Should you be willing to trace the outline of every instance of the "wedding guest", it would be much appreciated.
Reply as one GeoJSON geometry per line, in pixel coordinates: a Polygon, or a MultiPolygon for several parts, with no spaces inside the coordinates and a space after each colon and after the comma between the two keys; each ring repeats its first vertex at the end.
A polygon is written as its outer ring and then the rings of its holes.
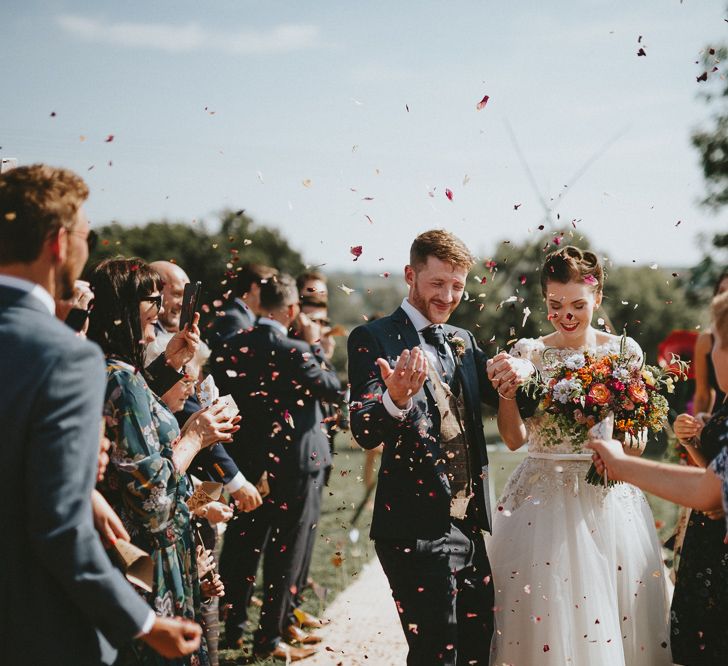
{"type": "Polygon", "coordinates": [[[316,305],[326,307],[328,306],[328,292],[327,281],[325,275],[319,271],[307,271],[299,275],[296,280],[296,285],[298,289],[302,303],[310,305],[316,305]]]}
{"type": "MultiPolygon", "coordinates": [[[[222,406],[202,410],[191,419],[182,433],[171,413],[149,388],[143,374],[144,347],[154,339],[154,325],[161,307],[161,278],[140,259],[115,258],[103,261],[91,273],[90,282],[95,295],[95,306],[90,317],[88,337],[99,345],[106,356],[106,384],[104,413],[108,435],[112,442],[109,469],[100,489],[121,519],[134,544],[151,555],[154,565],[154,579],[152,593],[145,595],[159,616],[179,615],[199,621],[199,584],[193,558],[194,548],[185,498],[188,490],[184,474],[192,459],[202,448],[218,441],[229,441],[236,427],[221,414],[222,406]]],[[[139,642],[127,646],[121,651],[119,663],[159,664],[158,658],[139,642]]],[[[184,664],[208,664],[204,642],[196,652],[185,659],[184,664]]],[[[192,332],[197,335],[196,317],[192,324],[192,332]]]]}
{"type": "MultiPolygon", "coordinates": [[[[711,352],[714,341],[713,333],[708,329],[700,334],[696,340],[694,357],[695,381],[695,393],[693,401],[693,414],[699,417],[703,413],[707,415],[723,404],[726,394],[721,389],[718,384],[711,358],[711,352]]],[[[724,269],[715,284],[713,295],[715,296],[728,291],[728,269],[724,269]]]]}
{"type": "MultiPolygon", "coordinates": [[[[317,532],[316,528],[320,520],[323,489],[328,483],[333,467],[334,439],[341,411],[339,405],[321,400],[320,405],[324,419],[324,426],[329,445],[331,463],[325,468],[323,477],[317,487],[319,496],[311,511],[310,524],[301,526],[302,536],[307,542],[305,556],[299,572],[293,596],[291,613],[289,617],[295,641],[304,644],[314,644],[320,642],[320,637],[297,630],[294,626],[296,622],[306,629],[321,628],[324,624],[322,620],[303,609],[303,592],[306,587],[313,587],[314,583],[309,574],[317,532]]],[[[298,277],[297,284],[301,298],[301,313],[291,328],[293,337],[302,338],[305,334],[302,329],[311,322],[319,326],[320,334],[320,344],[325,358],[330,368],[335,344],[333,331],[328,315],[328,306],[321,296],[321,284],[325,288],[325,279],[321,273],[309,273],[298,277]],[[314,282],[313,293],[307,294],[300,289],[306,289],[310,282],[314,282]]]]}
{"type": "Polygon", "coordinates": [[[231,646],[240,642],[260,557],[264,557],[264,596],[260,625],[255,634],[253,648],[256,655],[298,660],[314,654],[312,649],[288,646],[283,639],[295,640],[295,634],[287,624],[291,593],[306,550],[306,541],[301,538],[301,526],[308,524],[319,497],[318,487],[330,457],[327,439],[321,428],[323,418],[319,400],[339,400],[341,385],[335,373],[325,368],[323,353],[316,341],[320,336],[318,326],[312,323],[305,327],[302,341],[288,338],[288,329],[299,313],[299,295],[292,277],[281,275],[263,282],[260,291],[260,305],[264,314],[254,328],[229,339],[229,348],[216,379],[222,392],[231,394],[241,410],[244,440],[229,447],[229,451],[249,479],[258,480],[266,476],[270,492],[259,510],[238,517],[227,529],[221,560],[221,571],[232,607],[226,619],[226,639],[231,646]]]}
{"type": "Polygon", "coordinates": [[[185,619],[158,617],[111,564],[93,527],[91,496],[97,476],[101,474],[99,450],[103,388],[103,365],[100,351],[54,317],[54,298],[69,299],[88,256],[89,225],[83,207],[89,191],[82,179],[69,170],[40,165],[17,168],[0,176],[0,349],[0,376],[6,379],[0,408],[1,456],[9,471],[3,484],[6,495],[20,510],[5,510],[0,518],[0,532],[3,536],[3,560],[0,575],[3,602],[0,614],[0,634],[4,663],[42,666],[54,664],[94,665],[113,661],[113,647],[121,648],[135,637],[166,658],[182,657],[198,649],[201,627],[185,619]]]}
{"type": "MultiPolygon", "coordinates": [[[[256,509],[262,502],[258,490],[243,475],[222,444],[217,443],[205,448],[195,457],[192,472],[203,480],[222,482],[225,490],[234,500],[241,511],[250,511],[256,509]]],[[[166,261],[156,261],[149,265],[160,274],[163,284],[162,290],[163,304],[156,326],[156,340],[147,348],[146,361],[150,366],[156,362],[155,356],[168,345],[167,340],[180,333],[179,327],[184,288],[190,280],[187,274],[179,265],[166,261]]],[[[175,414],[180,427],[184,427],[185,421],[202,408],[193,389],[189,392],[181,410],[172,410],[175,414]]],[[[201,355],[204,343],[200,343],[196,357],[200,368],[204,366],[210,354],[209,349],[205,346],[204,359],[201,355]]],[[[182,386],[180,377],[174,386],[182,386]]],[[[167,389],[157,394],[162,396],[167,389]]]]}
{"type": "Polygon", "coordinates": [[[227,339],[242,331],[252,328],[260,313],[260,288],[262,283],[277,274],[276,269],[260,264],[251,263],[243,266],[231,283],[232,293],[234,297],[225,309],[222,315],[218,315],[212,323],[208,332],[208,344],[215,351],[223,345],[227,339]]]}
{"type": "MultiPolygon", "coordinates": [[[[204,557],[208,565],[200,576],[201,584],[201,594],[204,601],[201,611],[204,620],[203,624],[204,636],[208,651],[210,666],[217,666],[219,662],[219,598],[224,596],[224,586],[220,577],[215,571],[219,560],[218,535],[217,525],[228,521],[233,515],[233,510],[221,502],[210,502],[194,512],[192,523],[198,555],[198,572],[200,568],[200,560],[204,557]]],[[[201,343],[194,357],[185,365],[185,377],[160,397],[162,401],[176,417],[188,407],[198,384],[202,377],[202,370],[210,354],[210,349],[203,343],[201,343]]],[[[189,475],[203,452],[199,453],[192,466],[188,469],[188,479],[191,485],[200,484],[199,480],[189,475]]],[[[152,343],[148,346],[146,358],[150,358],[149,349],[156,344],[152,343]]],[[[177,419],[181,426],[187,419],[186,414],[182,420],[177,419]]],[[[194,401],[198,408],[200,403],[194,401]]],[[[159,353],[158,349],[153,353],[159,353]]]]}
{"type": "MultiPolygon", "coordinates": [[[[625,481],[670,501],[704,512],[711,512],[720,508],[722,499],[724,513],[728,505],[728,405],[725,403],[717,408],[697,439],[697,428],[676,423],[676,434],[685,442],[700,449],[708,467],[691,467],[672,465],[634,458],[626,459],[616,442],[594,441],[590,445],[597,453],[594,457],[598,472],[603,473],[605,466],[611,479],[625,481]]],[[[680,564],[676,594],[677,613],[674,606],[672,643],[677,646],[676,663],[690,665],[728,663],[728,640],[725,629],[728,618],[728,581],[726,555],[713,550],[709,554],[695,556],[686,571],[680,564]],[[689,584],[681,587],[680,580],[685,572],[689,584]],[[706,559],[710,560],[712,566],[706,567],[706,559]]],[[[714,341],[711,354],[719,387],[725,392],[728,388],[728,293],[724,292],[713,299],[711,307],[714,341]]],[[[720,532],[725,533],[725,523],[721,522],[720,532]]]]}

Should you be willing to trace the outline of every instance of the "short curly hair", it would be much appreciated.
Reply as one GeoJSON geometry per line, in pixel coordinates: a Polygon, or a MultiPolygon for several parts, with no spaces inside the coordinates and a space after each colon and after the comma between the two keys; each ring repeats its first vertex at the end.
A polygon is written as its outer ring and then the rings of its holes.
{"type": "Polygon", "coordinates": [[[449,263],[455,266],[462,267],[469,271],[475,262],[474,258],[463,241],[450,232],[436,228],[423,233],[417,236],[410,247],[410,265],[416,269],[427,262],[429,256],[433,256],[441,261],[449,263]]]}
{"type": "Polygon", "coordinates": [[[67,169],[51,167],[42,163],[13,169],[0,175],[0,265],[15,263],[30,263],[37,259],[46,239],[61,228],[70,229],[75,225],[77,213],[89,195],[88,185],[78,175],[67,169]]]}

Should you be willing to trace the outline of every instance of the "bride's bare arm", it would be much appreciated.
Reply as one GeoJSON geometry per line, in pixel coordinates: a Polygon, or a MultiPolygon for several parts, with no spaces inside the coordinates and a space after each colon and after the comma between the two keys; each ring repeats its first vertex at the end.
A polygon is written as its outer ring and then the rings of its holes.
{"type": "Polygon", "coordinates": [[[507,447],[514,452],[525,444],[527,440],[527,435],[525,426],[521,418],[516,400],[507,396],[502,397],[507,394],[501,393],[499,399],[499,405],[497,413],[497,422],[500,435],[507,447]]]}

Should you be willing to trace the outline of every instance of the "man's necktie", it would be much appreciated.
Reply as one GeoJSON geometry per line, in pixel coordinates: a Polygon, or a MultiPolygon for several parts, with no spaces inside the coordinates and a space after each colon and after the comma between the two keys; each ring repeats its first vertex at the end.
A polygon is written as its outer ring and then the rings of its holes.
{"type": "Polygon", "coordinates": [[[444,332],[440,325],[432,325],[422,330],[422,335],[426,343],[432,345],[436,350],[443,372],[442,379],[454,389],[453,383],[455,371],[454,361],[448,353],[444,332]]]}

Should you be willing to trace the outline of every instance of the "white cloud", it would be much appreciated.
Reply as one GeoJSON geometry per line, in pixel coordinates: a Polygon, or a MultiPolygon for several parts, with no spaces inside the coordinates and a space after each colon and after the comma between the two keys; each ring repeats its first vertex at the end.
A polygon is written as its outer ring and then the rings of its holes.
{"type": "Polygon", "coordinates": [[[108,44],[131,48],[142,48],[160,50],[172,53],[189,52],[205,49],[216,50],[235,55],[246,54],[258,55],[284,53],[320,47],[318,26],[299,24],[282,24],[266,30],[243,29],[229,32],[215,32],[202,27],[194,22],[183,24],[113,22],[76,15],[61,15],[57,19],[59,25],[65,32],[84,41],[108,44]]]}

